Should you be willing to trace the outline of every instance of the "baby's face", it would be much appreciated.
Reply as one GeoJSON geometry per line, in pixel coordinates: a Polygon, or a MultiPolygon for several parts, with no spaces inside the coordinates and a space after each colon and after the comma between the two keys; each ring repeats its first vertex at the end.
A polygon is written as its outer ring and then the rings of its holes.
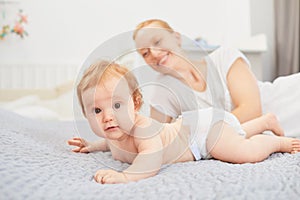
{"type": "Polygon", "coordinates": [[[130,133],[135,121],[135,113],[134,103],[132,98],[131,93],[126,80],[118,77],[114,77],[109,80],[103,84],[98,84],[96,87],[85,90],[82,95],[83,103],[85,110],[86,116],[92,129],[96,135],[112,140],[121,140],[127,137],[129,133],[130,133]]]}

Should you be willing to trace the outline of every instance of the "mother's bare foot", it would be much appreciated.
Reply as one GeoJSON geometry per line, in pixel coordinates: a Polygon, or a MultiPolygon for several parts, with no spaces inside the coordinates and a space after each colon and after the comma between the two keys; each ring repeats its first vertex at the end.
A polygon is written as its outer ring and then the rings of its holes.
{"type": "Polygon", "coordinates": [[[284,136],[284,132],[280,125],[280,124],[277,118],[274,114],[270,113],[266,113],[268,114],[265,114],[265,116],[267,124],[267,129],[271,131],[276,135],[279,136],[284,136]]]}
{"type": "Polygon", "coordinates": [[[279,137],[280,139],[280,152],[292,153],[293,154],[299,152],[300,152],[300,140],[296,138],[283,137],[279,137]]]}

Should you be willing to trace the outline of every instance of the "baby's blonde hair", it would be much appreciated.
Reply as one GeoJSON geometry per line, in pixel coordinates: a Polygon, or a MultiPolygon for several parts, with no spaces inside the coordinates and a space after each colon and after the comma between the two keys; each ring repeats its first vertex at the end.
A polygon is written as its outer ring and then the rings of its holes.
{"type": "Polygon", "coordinates": [[[173,31],[174,33],[174,31],[168,23],[162,20],[158,19],[151,19],[144,21],[138,24],[135,29],[133,35],[133,40],[135,40],[136,36],[138,32],[138,31],[147,26],[151,24],[155,24],[154,23],[158,25],[162,28],[167,30],[172,33],[173,31]]]}
{"type": "Polygon", "coordinates": [[[96,87],[96,86],[109,80],[113,77],[124,77],[128,84],[129,89],[132,93],[132,97],[134,102],[135,109],[138,111],[141,107],[143,103],[142,95],[139,89],[137,80],[135,76],[125,67],[113,62],[103,60],[95,63],[90,66],[84,73],[78,85],[77,86],[77,94],[78,98],[83,114],[86,115],[83,103],[82,97],[82,93],[86,90],[90,88],[96,87]]]}

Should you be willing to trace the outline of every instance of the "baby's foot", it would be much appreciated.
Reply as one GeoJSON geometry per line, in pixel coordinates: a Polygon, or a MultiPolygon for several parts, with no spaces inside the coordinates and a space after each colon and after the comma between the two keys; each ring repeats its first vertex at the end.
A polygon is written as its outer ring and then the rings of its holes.
{"type": "Polygon", "coordinates": [[[270,113],[269,113],[265,115],[267,123],[267,129],[271,131],[276,135],[279,136],[284,136],[284,132],[280,125],[280,124],[277,118],[274,114],[270,113]]]}
{"type": "Polygon", "coordinates": [[[300,140],[296,138],[280,137],[279,136],[280,140],[280,152],[292,153],[293,154],[299,152],[300,152],[300,140]]]}

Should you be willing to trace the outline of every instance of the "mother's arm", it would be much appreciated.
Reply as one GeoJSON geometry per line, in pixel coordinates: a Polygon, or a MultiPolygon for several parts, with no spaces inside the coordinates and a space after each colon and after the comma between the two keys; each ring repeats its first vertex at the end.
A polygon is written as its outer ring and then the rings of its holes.
{"type": "Polygon", "coordinates": [[[232,65],[227,75],[227,83],[231,98],[235,107],[232,112],[239,120],[242,123],[262,115],[262,111],[261,104],[260,94],[256,79],[254,75],[245,61],[241,58],[238,58],[232,65]]]}

